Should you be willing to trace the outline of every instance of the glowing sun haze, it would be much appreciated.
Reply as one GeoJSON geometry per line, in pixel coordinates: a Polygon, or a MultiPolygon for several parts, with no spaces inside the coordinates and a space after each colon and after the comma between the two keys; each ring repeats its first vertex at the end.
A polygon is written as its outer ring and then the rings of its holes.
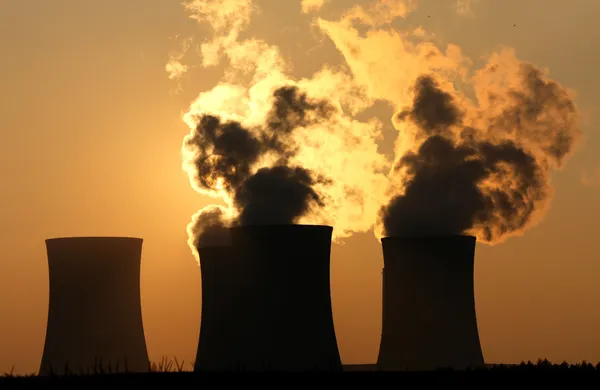
{"type": "MultiPolygon", "coordinates": [[[[351,7],[335,21],[317,16],[325,1],[302,1],[301,11],[316,14],[313,22],[342,54],[347,66],[335,68],[326,62],[310,77],[294,79],[278,47],[258,38],[239,38],[260,8],[250,0],[195,0],[184,3],[190,18],[213,29],[213,37],[198,46],[202,68],[228,63],[222,80],[210,90],[200,92],[183,118],[190,130],[183,143],[183,166],[195,191],[224,202],[198,211],[188,226],[189,244],[196,257],[196,245],[207,245],[225,231],[223,227],[239,224],[306,223],[334,225],[334,240],[340,242],[354,233],[372,230],[376,236],[404,234],[473,234],[488,244],[498,243],[533,226],[543,216],[552,195],[549,171],[563,167],[579,139],[580,129],[572,92],[549,79],[546,71],[520,61],[512,49],[504,47],[491,54],[483,68],[475,69],[456,43],[439,48],[423,28],[400,29],[392,26],[396,20],[405,18],[418,7],[417,1],[381,0],[351,7]],[[380,151],[377,144],[384,121],[391,121],[398,132],[392,160],[380,151]],[[389,102],[398,112],[391,118],[356,119],[358,115],[379,101],[389,102]]],[[[180,77],[189,67],[181,62],[184,52],[175,52],[166,67],[170,78],[180,77]]],[[[184,51],[194,46],[186,39],[182,45],[184,51]]],[[[467,3],[457,4],[463,12],[467,3]]]]}
{"type": "Polygon", "coordinates": [[[597,116],[600,105],[600,52],[591,49],[600,38],[600,1],[555,1],[481,0],[421,0],[415,1],[331,0],[303,3],[299,0],[208,1],[82,0],[35,1],[0,0],[0,40],[3,51],[0,128],[2,224],[0,285],[5,292],[0,299],[0,372],[28,374],[38,371],[47,323],[49,287],[46,238],[70,236],[123,236],[144,238],[140,276],[144,329],[151,359],[195,360],[201,315],[201,273],[191,247],[228,244],[227,226],[248,223],[326,222],[333,225],[336,236],[331,248],[331,292],[336,334],[344,364],[368,364],[377,361],[381,330],[383,252],[380,237],[391,232],[466,231],[477,235],[474,280],[478,326],[487,362],[509,363],[546,358],[555,362],[600,361],[600,266],[597,237],[600,233],[600,135],[597,116]],[[286,193],[286,202],[271,202],[276,193],[286,193]]]}

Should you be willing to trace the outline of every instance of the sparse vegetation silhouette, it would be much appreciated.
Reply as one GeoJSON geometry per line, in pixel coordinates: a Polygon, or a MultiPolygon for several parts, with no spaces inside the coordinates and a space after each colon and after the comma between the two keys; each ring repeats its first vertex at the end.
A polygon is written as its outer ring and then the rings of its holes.
{"type": "MultiPolygon", "coordinates": [[[[579,378],[587,382],[600,374],[600,362],[594,364],[585,360],[575,363],[562,362],[556,363],[540,358],[535,363],[531,361],[523,361],[519,364],[494,364],[481,368],[459,371],[448,369],[441,369],[434,371],[410,372],[386,372],[374,370],[355,371],[347,366],[343,372],[330,372],[308,371],[304,373],[295,373],[294,378],[316,378],[315,375],[340,382],[347,380],[353,382],[362,379],[372,384],[380,380],[387,381],[391,378],[411,384],[416,376],[421,381],[434,380],[437,384],[441,381],[455,383],[463,383],[469,379],[483,384],[489,381],[495,383],[504,379],[534,378],[537,384],[546,380],[554,382],[562,378],[572,383],[579,378]]],[[[4,389],[11,384],[39,384],[44,386],[70,384],[86,385],[93,384],[144,384],[148,383],[173,385],[187,383],[223,383],[229,380],[238,380],[248,384],[252,379],[261,380],[271,379],[285,381],[292,376],[283,372],[274,373],[267,370],[260,372],[193,372],[194,362],[186,364],[175,357],[171,359],[163,357],[158,361],[151,362],[148,373],[113,372],[108,365],[105,370],[100,366],[86,374],[71,374],[39,376],[35,373],[20,375],[15,374],[15,366],[0,376],[0,387],[4,389]]]]}

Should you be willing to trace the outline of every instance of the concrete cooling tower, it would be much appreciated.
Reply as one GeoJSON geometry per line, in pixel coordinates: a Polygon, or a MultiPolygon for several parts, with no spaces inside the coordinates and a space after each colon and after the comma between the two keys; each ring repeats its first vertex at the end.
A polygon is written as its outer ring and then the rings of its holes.
{"type": "Polygon", "coordinates": [[[474,259],[476,240],[473,236],[385,237],[382,240],[384,259],[383,284],[382,334],[377,365],[379,370],[402,370],[415,371],[448,368],[459,370],[484,366],[484,360],[479,338],[474,301],[474,259]]]}
{"type": "MultiPolygon", "coordinates": [[[[222,294],[221,298],[212,300],[207,293],[207,304],[231,305],[234,309],[224,309],[225,316],[213,322],[209,316],[220,316],[219,308],[207,308],[203,313],[202,321],[209,325],[202,325],[201,348],[205,336],[213,334],[212,327],[217,322],[229,333],[228,338],[217,338],[223,346],[230,339],[234,347],[227,345],[224,349],[228,351],[235,349],[231,356],[235,363],[235,369],[243,371],[341,371],[342,367],[334,327],[330,291],[330,255],[332,227],[305,225],[280,225],[276,226],[247,226],[231,228],[231,265],[207,266],[205,290],[222,294]],[[209,275],[214,275],[215,281],[208,281],[209,275]],[[224,321],[229,322],[228,326],[223,325],[224,321]]],[[[205,249],[207,264],[219,261],[218,250],[205,249]]],[[[207,362],[210,358],[206,356],[201,358],[201,362],[207,362]]],[[[216,361],[222,358],[214,352],[216,361]]],[[[216,352],[218,346],[209,349],[216,352]]]]}
{"type": "Polygon", "coordinates": [[[239,286],[244,275],[239,272],[231,256],[231,247],[227,246],[198,247],[200,261],[202,298],[200,332],[194,371],[232,371],[236,369],[237,355],[237,337],[236,329],[243,325],[239,317],[243,297],[239,293],[239,286]]]}
{"type": "Polygon", "coordinates": [[[142,239],[119,237],[77,237],[73,238],[56,238],[46,240],[49,271],[49,308],[45,341],[39,375],[75,373],[91,373],[102,370],[106,372],[147,372],[150,367],[143,328],[140,297],[140,274],[142,239]]]}

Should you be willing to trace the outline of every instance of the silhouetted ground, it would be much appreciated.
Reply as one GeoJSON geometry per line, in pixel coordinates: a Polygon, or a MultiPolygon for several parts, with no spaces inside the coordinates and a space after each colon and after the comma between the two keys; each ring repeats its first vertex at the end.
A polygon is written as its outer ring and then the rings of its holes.
{"type": "Polygon", "coordinates": [[[434,372],[388,372],[366,371],[348,371],[337,373],[319,373],[315,372],[301,373],[196,373],[183,371],[179,372],[152,372],[140,374],[100,374],[81,376],[42,377],[34,376],[15,376],[7,375],[0,378],[0,389],[13,388],[20,386],[42,386],[46,387],[71,385],[80,386],[100,385],[105,386],[116,385],[167,386],[171,387],[193,385],[218,386],[244,384],[287,386],[307,383],[323,385],[369,385],[380,384],[409,385],[416,384],[474,384],[483,385],[559,383],[572,385],[576,383],[600,383],[600,364],[594,365],[585,362],[577,364],[552,364],[547,361],[541,361],[536,364],[530,363],[523,363],[519,365],[496,365],[483,369],[464,372],[454,372],[446,369],[434,372]]]}

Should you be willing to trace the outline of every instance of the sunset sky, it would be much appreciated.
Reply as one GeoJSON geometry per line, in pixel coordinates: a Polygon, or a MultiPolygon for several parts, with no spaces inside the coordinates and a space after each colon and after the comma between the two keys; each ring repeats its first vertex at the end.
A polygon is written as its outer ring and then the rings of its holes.
{"type": "MultiPolygon", "coordinates": [[[[201,292],[200,269],[188,245],[187,224],[200,208],[220,201],[195,192],[182,165],[182,141],[190,130],[183,118],[193,101],[231,75],[231,68],[225,59],[214,66],[205,66],[195,47],[213,39],[213,31],[178,1],[116,0],[91,1],[73,0],[36,1],[0,0],[1,93],[0,98],[0,249],[0,372],[32,373],[38,370],[44,343],[48,304],[48,269],[44,239],[65,236],[134,236],[144,238],[141,278],[143,319],[150,358],[155,361],[164,356],[185,361],[188,369],[195,356],[200,324],[201,292]]],[[[600,85],[600,55],[594,49],[600,35],[597,19],[600,1],[514,0],[414,0],[408,9],[399,0],[379,0],[379,8],[373,8],[372,29],[395,29],[431,43],[448,55],[450,68],[458,57],[470,59],[465,66],[471,74],[485,64],[490,55],[501,47],[512,48],[519,60],[549,71],[548,77],[574,93],[583,135],[561,169],[551,171],[554,193],[542,221],[496,245],[477,244],[475,264],[475,298],[480,337],[485,360],[490,363],[509,363],[546,358],[555,362],[600,361],[600,257],[596,241],[600,230],[600,135],[596,132],[600,85]]],[[[299,0],[255,0],[256,10],[237,39],[255,38],[277,49],[288,70],[287,78],[309,79],[326,64],[367,81],[374,99],[388,99],[388,104],[379,101],[360,114],[362,119],[375,115],[383,124],[379,152],[392,159],[397,132],[390,121],[399,103],[411,104],[401,93],[412,85],[416,76],[429,69],[431,57],[412,57],[384,39],[357,48],[350,35],[339,35],[337,45],[315,22],[317,18],[337,24],[356,4],[365,10],[378,1],[338,0],[305,1],[304,8],[299,0]],[[349,63],[344,55],[362,51],[372,67],[349,63]]],[[[375,363],[380,340],[382,247],[371,229],[345,237],[345,245],[332,245],[332,295],[334,322],[343,363],[375,363]]],[[[322,81],[310,85],[326,95],[329,84],[322,81]]],[[[254,52],[254,57],[265,60],[269,51],[254,52]]],[[[239,7],[247,0],[226,0],[239,7]]],[[[342,211],[355,209],[349,202],[342,211]]],[[[339,84],[330,90],[340,94],[339,84]]]]}

